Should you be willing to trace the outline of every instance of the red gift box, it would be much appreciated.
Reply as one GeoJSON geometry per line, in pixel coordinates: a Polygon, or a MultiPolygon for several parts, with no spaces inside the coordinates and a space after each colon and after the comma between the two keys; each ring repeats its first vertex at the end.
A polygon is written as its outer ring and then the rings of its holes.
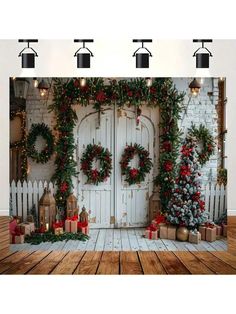
{"type": "Polygon", "coordinates": [[[157,227],[152,224],[150,226],[146,228],[145,233],[145,237],[151,240],[151,239],[153,240],[157,240],[158,238],[157,231],[158,233],[157,228],[157,227]]]}
{"type": "Polygon", "coordinates": [[[24,235],[21,230],[19,226],[16,226],[14,231],[11,232],[10,236],[10,240],[11,244],[20,244],[24,243],[24,235]]]}
{"type": "Polygon", "coordinates": [[[87,235],[89,234],[89,227],[88,222],[79,222],[77,223],[78,231],[79,231],[87,235]]]}

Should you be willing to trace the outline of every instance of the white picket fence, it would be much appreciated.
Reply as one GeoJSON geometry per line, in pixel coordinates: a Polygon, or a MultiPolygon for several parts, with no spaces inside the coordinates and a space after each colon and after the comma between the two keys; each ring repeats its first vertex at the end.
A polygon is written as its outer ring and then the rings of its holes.
{"type": "MultiPolygon", "coordinates": [[[[13,215],[18,215],[23,217],[24,220],[27,216],[28,212],[32,207],[34,203],[37,212],[38,208],[38,203],[43,193],[45,187],[49,188],[53,194],[56,192],[56,188],[52,182],[46,182],[38,181],[40,182],[34,181],[33,183],[30,181],[26,182],[25,180],[22,184],[19,180],[17,183],[13,180],[10,186],[10,194],[12,206],[13,215]]],[[[203,192],[205,199],[205,207],[209,214],[210,219],[214,221],[221,216],[223,212],[227,207],[226,186],[211,183],[206,185],[203,190],[203,192]]]]}

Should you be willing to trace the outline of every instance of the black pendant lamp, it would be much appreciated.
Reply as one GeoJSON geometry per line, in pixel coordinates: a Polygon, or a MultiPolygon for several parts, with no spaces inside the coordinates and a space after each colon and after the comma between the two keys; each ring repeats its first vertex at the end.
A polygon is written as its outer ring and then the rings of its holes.
{"type": "Polygon", "coordinates": [[[22,63],[22,68],[35,68],[35,57],[38,57],[38,55],[36,51],[31,47],[29,46],[31,42],[32,43],[36,43],[39,41],[36,39],[19,39],[18,42],[23,43],[27,43],[27,47],[26,47],[19,53],[18,57],[21,57],[22,63]]]}
{"type": "Polygon", "coordinates": [[[190,91],[193,96],[197,96],[198,95],[200,91],[201,85],[195,77],[190,83],[189,85],[190,91]]]}
{"type": "Polygon", "coordinates": [[[77,57],[77,68],[90,68],[90,57],[94,57],[93,53],[86,47],[85,48],[85,43],[91,43],[95,41],[92,39],[74,39],[74,42],[79,43],[83,43],[83,47],[80,48],[75,52],[74,57],[77,57]]]}
{"type": "Polygon", "coordinates": [[[195,51],[193,55],[193,57],[196,57],[196,68],[209,68],[209,57],[212,57],[212,53],[204,46],[205,43],[212,43],[212,40],[210,39],[194,39],[193,42],[196,43],[201,43],[202,45],[202,46],[195,51]]]}
{"type": "Polygon", "coordinates": [[[136,57],[136,68],[149,68],[149,57],[152,57],[152,55],[150,51],[145,47],[144,48],[144,43],[151,43],[152,41],[152,39],[133,39],[133,42],[138,43],[142,43],[142,46],[135,51],[133,55],[133,57],[136,57]]]}

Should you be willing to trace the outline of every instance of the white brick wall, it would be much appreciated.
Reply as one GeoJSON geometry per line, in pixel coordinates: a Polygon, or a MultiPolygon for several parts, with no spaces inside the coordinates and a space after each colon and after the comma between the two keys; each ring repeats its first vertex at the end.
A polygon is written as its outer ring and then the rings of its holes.
{"type": "MultiPolygon", "coordinates": [[[[202,123],[207,126],[215,138],[217,135],[217,115],[215,106],[217,105],[218,99],[218,80],[216,79],[206,78],[200,93],[198,97],[190,97],[188,85],[192,79],[186,78],[174,78],[174,82],[178,90],[186,92],[186,95],[184,100],[184,104],[187,108],[187,112],[182,114],[182,119],[179,123],[180,129],[186,134],[187,129],[192,123],[199,125],[202,123]],[[213,96],[207,96],[208,92],[213,92],[213,96]]],[[[53,129],[56,123],[54,114],[48,112],[47,105],[49,105],[52,100],[52,95],[50,95],[47,102],[40,97],[37,89],[31,86],[29,91],[29,95],[27,99],[26,109],[27,113],[27,130],[29,130],[32,123],[41,123],[43,122],[48,125],[54,133],[53,129]]],[[[29,169],[28,180],[50,180],[55,170],[54,161],[55,156],[52,156],[49,162],[44,165],[35,163],[29,158],[29,169]]],[[[206,181],[211,177],[212,179],[216,179],[217,169],[217,148],[216,153],[204,167],[202,168],[203,180],[206,181]]],[[[43,145],[42,140],[38,139],[37,148],[43,145]]]]}

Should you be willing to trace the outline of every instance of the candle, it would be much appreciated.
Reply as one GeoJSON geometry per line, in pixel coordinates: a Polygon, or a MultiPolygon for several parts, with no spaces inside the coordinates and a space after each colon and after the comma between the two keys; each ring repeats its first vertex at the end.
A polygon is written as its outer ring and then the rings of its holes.
{"type": "Polygon", "coordinates": [[[46,229],[48,232],[49,228],[49,223],[46,223],[46,229]]]}

